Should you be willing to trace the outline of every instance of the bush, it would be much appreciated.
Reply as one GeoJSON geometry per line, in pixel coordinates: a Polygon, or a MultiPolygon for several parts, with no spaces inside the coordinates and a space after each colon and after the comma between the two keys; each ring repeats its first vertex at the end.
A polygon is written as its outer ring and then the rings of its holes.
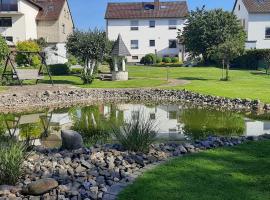
{"type": "Polygon", "coordinates": [[[60,75],[68,75],[69,73],[69,66],[66,64],[56,64],[54,65],[50,65],[49,68],[52,75],[57,75],[55,76],[60,75]]]}
{"type": "Polygon", "coordinates": [[[78,61],[76,57],[72,55],[69,55],[68,58],[68,62],[72,65],[77,65],[78,63],[78,61]]]}
{"type": "Polygon", "coordinates": [[[81,74],[83,69],[79,68],[72,68],[71,70],[70,68],[70,73],[73,74],[81,74]]]}
{"type": "Polygon", "coordinates": [[[170,57],[165,57],[161,60],[165,63],[171,63],[172,61],[170,57]]]}
{"type": "Polygon", "coordinates": [[[129,121],[124,122],[120,128],[115,126],[112,130],[113,133],[116,138],[124,148],[131,151],[140,152],[148,152],[151,144],[153,143],[156,137],[155,126],[155,122],[149,118],[145,120],[144,114],[143,116],[141,112],[138,112],[138,115],[136,115],[129,121]]]}
{"type": "Polygon", "coordinates": [[[179,62],[179,58],[177,57],[173,57],[172,59],[171,57],[171,62],[174,63],[178,63],[179,62]]]}
{"type": "Polygon", "coordinates": [[[252,50],[247,50],[244,55],[241,56],[237,58],[231,63],[232,67],[245,69],[249,69],[256,70],[260,68],[265,68],[267,67],[265,63],[264,62],[265,59],[267,54],[270,54],[270,49],[254,49],[252,50]]]}
{"type": "Polygon", "coordinates": [[[0,65],[1,63],[5,58],[8,54],[9,52],[9,48],[5,40],[1,35],[0,38],[0,65]]]}
{"type": "Polygon", "coordinates": [[[156,59],[156,63],[158,63],[158,64],[162,62],[162,57],[157,57],[156,59]]]}
{"type": "MultiPolygon", "coordinates": [[[[28,54],[30,55],[18,53],[16,57],[16,61],[19,66],[26,66],[31,65],[29,66],[37,67],[41,64],[41,60],[39,56],[35,54],[28,54]]],[[[29,40],[29,41],[18,42],[16,48],[18,51],[35,52],[40,52],[40,48],[38,44],[34,41],[29,40]]]]}
{"type": "Polygon", "coordinates": [[[0,144],[0,185],[15,185],[23,173],[23,167],[22,165],[27,156],[26,149],[22,144],[18,143],[14,142],[3,143],[2,141],[0,144]]]}
{"type": "Polygon", "coordinates": [[[146,65],[151,65],[156,63],[156,59],[157,59],[155,54],[148,54],[146,55],[141,59],[140,63],[146,65]]]}

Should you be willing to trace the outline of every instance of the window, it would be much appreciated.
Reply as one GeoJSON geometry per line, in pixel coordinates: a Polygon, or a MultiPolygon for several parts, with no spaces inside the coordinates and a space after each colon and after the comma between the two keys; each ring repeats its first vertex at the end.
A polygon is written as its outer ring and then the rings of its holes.
{"type": "Polygon", "coordinates": [[[265,37],[266,39],[270,39],[270,27],[267,27],[265,31],[265,37]]]}
{"type": "Polygon", "coordinates": [[[177,29],[177,20],[169,20],[169,28],[170,30],[174,30],[177,29]]]}
{"type": "Polygon", "coordinates": [[[139,41],[137,40],[131,40],[131,49],[139,49],[139,41]]]}
{"type": "Polygon", "coordinates": [[[155,8],[156,7],[152,4],[146,4],[144,7],[145,10],[154,10],[155,8]]]}
{"type": "Polygon", "coordinates": [[[177,48],[177,40],[169,40],[169,48],[177,48]]]}
{"type": "Polygon", "coordinates": [[[0,18],[0,27],[12,27],[12,18],[10,17],[2,17],[4,18],[0,18]]]}
{"type": "Polygon", "coordinates": [[[0,11],[8,11],[6,12],[13,11],[18,11],[18,5],[17,0],[0,0],[0,11]]]}
{"type": "Polygon", "coordinates": [[[132,31],[139,30],[139,21],[138,20],[134,20],[132,21],[131,22],[131,29],[132,31]]]}
{"type": "Polygon", "coordinates": [[[150,119],[152,120],[156,120],[156,114],[154,113],[150,113],[150,119]]]}
{"type": "Polygon", "coordinates": [[[239,12],[241,8],[241,5],[239,5],[238,8],[239,12]]]}
{"type": "Polygon", "coordinates": [[[62,31],[64,35],[66,32],[65,28],[66,30],[65,24],[62,24],[62,31]]]}
{"type": "Polygon", "coordinates": [[[155,40],[149,40],[149,46],[151,47],[155,47],[155,40]]]}
{"type": "Polygon", "coordinates": [[[132,56],[133,61],[134,60],[138,60],[140,58],[137,56],[132,56]]]}
{"type": "Polygon", "coordinates": [[[149,21],[149,26],[150,28],[154,28],[155,26],[155,22],[156,21],[153,20],[149,21]]]}
{"type": "Polygon", "coordinates": [[[11,36],[7,36],[3,37],[3,38],[8,41],[13,42],[13,37],[11,36]]]}

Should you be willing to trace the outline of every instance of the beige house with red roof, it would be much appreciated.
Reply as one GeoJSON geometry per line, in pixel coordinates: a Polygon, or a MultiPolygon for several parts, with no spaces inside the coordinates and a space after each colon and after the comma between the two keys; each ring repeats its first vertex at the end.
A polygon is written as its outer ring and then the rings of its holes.
{"type": "Polygon", "coordinates": [[[188,14],[188,7],[186,1],[169,1],[163,2],[156,0],[152,2],[119,3],[108,3],[107,9],[105,17],[107,24],[107,35],[110,40],[116,40],[119,34],[121,34],[123,40],[128,49],[131,54],[128,58],[128,62],[139,62],[142,57],[150,53],[156,54],[161,57],[171,56],[169,57],[179,56],[182,60],[184,57],[184,50],[183,46],[178,44],[177,37],[178,29],[182,29],[185,26],[186,18],[188,14]]]}
{"type": "Polygon", "coordinates": [[[234,6],[233,11],[234,13],[238,18],[241,22],[247,34],[246,48],[249,49],[270,49],[270,0],[236,0],[234,6]]]}
{"type": "MultiPolygon", "coordinates": [[[[63,63],[67,61],[66,56],[65,43],[69,34],[73,33],[74,25],[69,5],[67,0],[0,0],[0,34],[7,40],[16,44],[18,41],[22,41],[32,39],[44,38],[47,42],[51,45],[50,48],[56,50],[60,56],[54,56],[55,54],[51,52],[49,64],[59,63],[63,63]]],[[[52,51],[49,48],[48,51],[52,51]]]]}

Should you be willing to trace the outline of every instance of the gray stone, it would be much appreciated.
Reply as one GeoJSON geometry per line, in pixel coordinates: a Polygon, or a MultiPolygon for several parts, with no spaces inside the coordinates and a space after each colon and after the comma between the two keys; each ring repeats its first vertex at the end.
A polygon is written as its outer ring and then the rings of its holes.
{"type": "Polygon", "coordinates": [[[82,137],[78,132],[70,130],[63,130],[61,131],[62,145],[62,149],[73,150],[79,149],[83,147],[83,141],[82,137]]]}
{"type": "Polygon", "coordinates": [[[23,194],[31,195],[35,196],[40,195],[42,195],[49,192],[50,191],[58,187],[58,182],[55,180],[51,178],[46,178],[48,179],[42,179],[31,183],[26,186],[23,190],[23,194]]]}

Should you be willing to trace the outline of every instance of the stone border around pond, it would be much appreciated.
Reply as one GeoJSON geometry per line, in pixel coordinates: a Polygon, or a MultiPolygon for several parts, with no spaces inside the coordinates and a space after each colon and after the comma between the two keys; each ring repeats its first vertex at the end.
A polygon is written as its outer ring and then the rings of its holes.
{"type": "Polygon", "coordinates": [[[66,88],[62,90],[31,91],[29,91],[15,94],[15,93],[0,94],[0,112],[19,112],[35,110],[39,110],[47,108],[61,108],[80,104],[85,105],[93,103],[112,102],[131,102],[135,101],[138,102],[149,101],[158,102],[162,101],[169,102],[181,102],[190,103],[194,105],[215,107],[221,109],[234,110],[247,111],[270,110],[270,104],[263,104],[258,100],[242,99],[238,98],[232,99],[221,97],[217,97],[209,95],[204,95],[184,90],[174,90],[152,89],[78,89],[66,88]]]}
{"type": "Polygon", "coordinates": [[[139,153],[124,151],[120,145],[109,145],[97,146],[90,148],[84,148],[72,151],[53,149],[55,150],[36,148],[32,154],[24,163],[25,173],[19,182],[17,186],[0,186],[0,199],[58,199],[62,200],[71,199],[89,199],[98,200],[96,199],[110,200],[115,199],[119,193],[127,186],[135,181],[136,178],[146,171],[173,158],[180,157],[187,154],[200,152],[206,150],[226,146],[228,147],[238,145],[248,141],[265,140],[270,139],[270,134],[257,137],[209,137],[204,140],[199,140],[192,143],[174,144],[176,143],[164,144],[153,144],[150,149],[149,153],[139,153]]]}

